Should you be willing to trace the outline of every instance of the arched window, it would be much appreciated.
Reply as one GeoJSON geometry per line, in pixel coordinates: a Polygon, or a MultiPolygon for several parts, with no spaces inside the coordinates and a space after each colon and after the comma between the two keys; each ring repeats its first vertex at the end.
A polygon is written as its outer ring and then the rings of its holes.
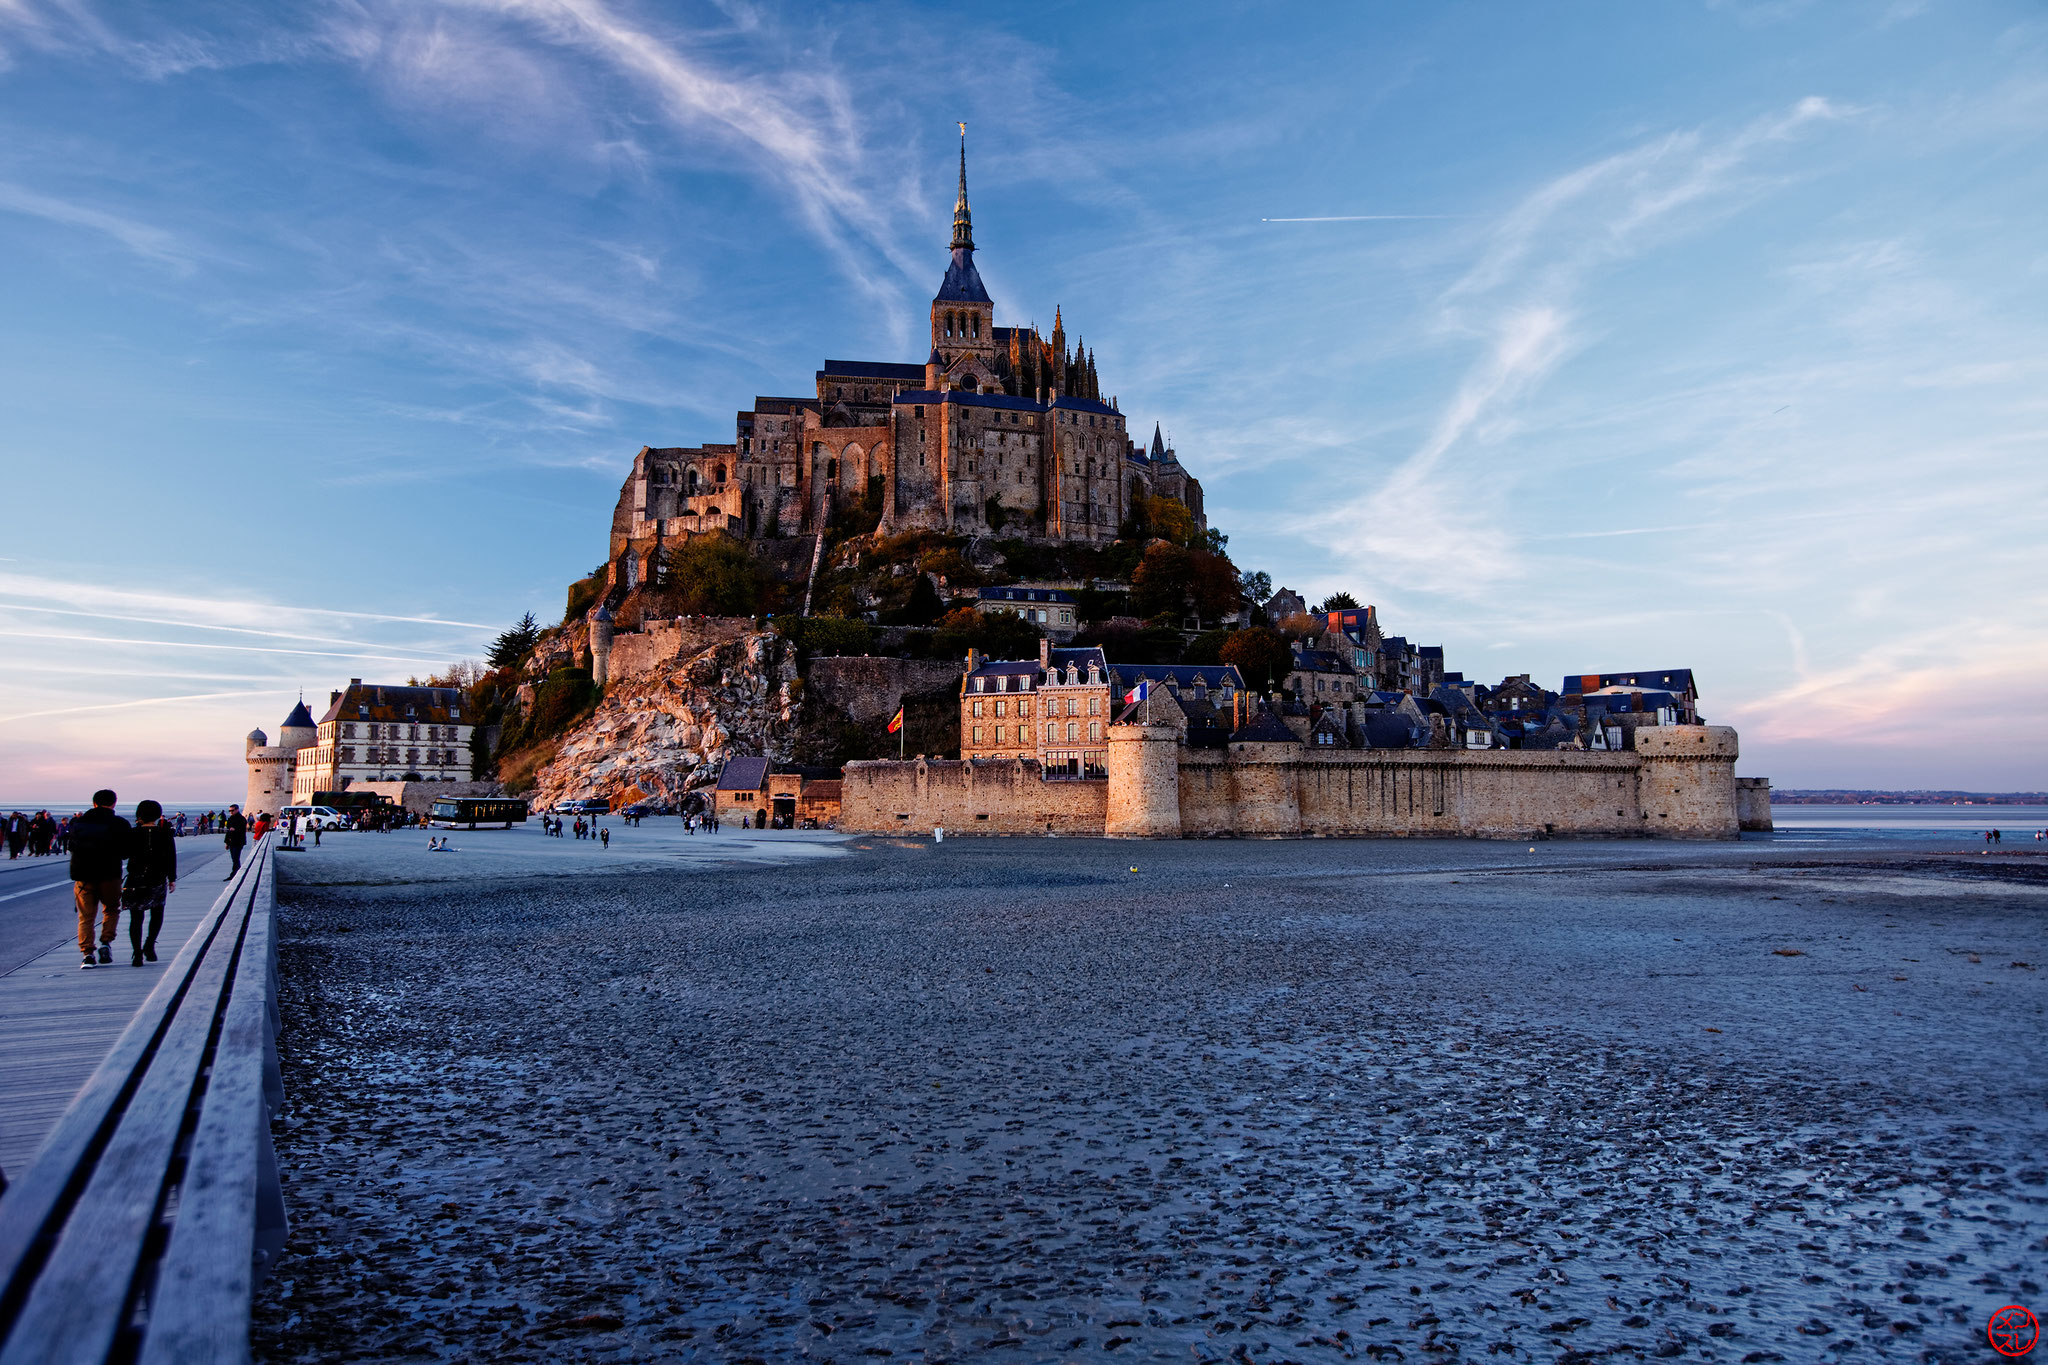
{"type": "Polygon", "coordinates": [[[718,484],[726,483],[727,473],[726,467],[722,462],[715,467],[715,479],[718,484]]]}
{"type": "Polygon", "coordinates": [[[827,463],[827,480],[836,480],[838,477],[838,470],[839,462],[837,458],[830,458],[827,463]]]}
{"type": "Polygon", "coordinates": [[[685,480],[685,485],[688,491],[694,493],[698,486],[699,480],[698,470],[691,468],[686,471],[685,480]]]}

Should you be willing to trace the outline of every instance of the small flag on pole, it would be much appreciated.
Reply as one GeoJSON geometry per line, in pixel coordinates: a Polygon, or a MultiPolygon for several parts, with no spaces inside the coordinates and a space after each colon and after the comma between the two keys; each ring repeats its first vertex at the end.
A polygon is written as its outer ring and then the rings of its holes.
{"type": "Polygon", "coordinates": [[[887,724],[887,732],[894,733],[900,731],[903,725],[904,715],[903,708],[899,707],[898,711],[887,724]]]}
{"type": "Polygon", "coordinates": [[[1147,695],[1148,683],[1141,680],[1123,696],[1123,701],[1127,704],[1134,703],[1144,700],[1147,695]]]}

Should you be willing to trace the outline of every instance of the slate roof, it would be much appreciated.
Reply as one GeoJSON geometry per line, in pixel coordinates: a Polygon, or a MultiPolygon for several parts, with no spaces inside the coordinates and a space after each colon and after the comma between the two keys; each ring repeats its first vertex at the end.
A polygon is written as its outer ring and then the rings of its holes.
{"type": "Polygon", "coordinates": [[[726,760],[717,784],[718,791],[759,791],[765,789],[771,761],[765,757],[739,757],[726,760]]]}
{"type": "Polygon", "coordinates": [[[1207,689],[1220,689],[1227,685],[1236,690],[1244,690],[1243,679],[1234,665],[1125,665],[1111,665],[1119,690],[1126,691],[1142,680],[1171,685],[1186,690],[1198,684],[1207,689]]]}
{"type": "Polygon", "coordinates": [[[1594,692],[1607,687],[1625,687],[1697,693],[1691,669],[1669,669],[1622,673],[1566,675],[1561,691],[1568,693],[1594,692]]]}
{"type": "Polygon", "coordinates": [[[1109,415],[1120,415],[1116,409],[1098,400],[1063,395],[1049,406],[1056,409],[1080,411],[1089,413],[1109,415]]]}
{"type": "Polygon", "coordinates": [[[338,720],[439,724],[462,719],[450,711],[460,706],[461,695],[458,689],[364,684],[354,680],[335,698],[321,718],[322,722],[338,720]]]}
{"type": "Polygon", "coordinates": [[[1299,738],[1276,716],[1268,709],[1262,707],[1257,709],[1246,725],[1230,735],[1230,742],[1279,743],[1300,743],[1299,738]]]}
{"type": "Polygon", "coordinates": [[[972,247],[955,247],[939,290],[935,297],[937,301],[991,303],[990,298],[974,264],[972,247]]]}
{"type": "Polygon", "coordinates": [[[1316,673],[1351,674],[1355,671],[1349,662],[1333,651],[1305,649],[1296,652],[1294,668],[1300,671],[1316,673]]]}
{"type": "Polygon", "coordinates": [[[1373,748],[1415,748],[1419,737],[1410,719],[1392,710],[1368,711],[1360,726],[1367,746],[1373,748]]]}
{"type": "Polygon", "coordinates": [[[926,367],[917,364],[826,359],[824,368],[817,371],[817,377],[869,378],[895,380],[923,381],[926,367]]]}
{"type": "MultiPolygon", "coordinates": [[[[1085,680],[1090,662],[1094,663],[1105,682],[1112,676],[1100,646],[1087,647],[1055,648],[1050,650],[1050,666],[1063,672],[1070,663],[1079,668],[1081,679],[1085,680]]],[[[977,677],[989,678],[1023,676],[1035,677],[1042,671],[1036,659],[1016,661],[987,661],[966,675],[965,690],[972,691],[971,680],[977,677]]]]}
{"type": "Polygon", "coordinates": [[[317,728],[315,722],[302,697],[282,723],[283,728],[297,727],[310,729],[317,728]]]}

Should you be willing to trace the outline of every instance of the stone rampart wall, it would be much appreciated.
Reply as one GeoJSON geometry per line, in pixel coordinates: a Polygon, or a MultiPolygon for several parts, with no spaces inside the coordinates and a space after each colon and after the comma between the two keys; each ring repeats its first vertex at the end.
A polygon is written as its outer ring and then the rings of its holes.
{"type": "Polygon", "coordinates": [[[811,659],[805,681],[807,699],[843,711],[857,724],[881,723],[894,715],[905,696],[957,688],[965,670],[962,660],[921,660],[865,656],[861,657],[820,657],[811,659]]]}
{"type": "Polygon", "coordinates": [[[647,673],[666,662],[695,655],[709,648],[741,638],[755,630],[751,617],[691,617],[646,623],[640,631],[619,633],[614,636],[608,666],[608,677],[613,682],[647,673]]]}
{"type": "Polygon", "coordinates": [[[845,766],[838,829],[858,833],[929,833],[934,826],[943,826],[949,834],[1103,834],[1107,804],[1107,783],[1100,780],[1043,780],[1039,763],[1029,760],[856,761],[845,766]]]}
{"type": "Polygon", "coordinates": [[[1741,778],[1736,778],[1736,802],[1738,825],[1743,832],[1771,832],[1774,828],[1770,799],[1771,786],[1768,778],[1741,778]]]}
{"type": "Polygon", "coordinates": [[[942,823],[951,831],[1021,834],[1054,831],[1144,837],[1471,837],[1479,838],[1610,837],[1734,838],[1737,832],[1734,733],[1718,727],[1666,727],[1656,742],[1636,752],[1411,750],[1316,751],[1285,743],[1234,744],[1224,751],[1162,745],[1145,727],[1118,726],[1111,729],[1107,783],[1042,782],[1035,762],[874,762],[849,765],[841,828],[854,831],[923,830],[942,823]],[[1164,753],[1178,758],[1172,769],[1158,767],[1164,753]]]}

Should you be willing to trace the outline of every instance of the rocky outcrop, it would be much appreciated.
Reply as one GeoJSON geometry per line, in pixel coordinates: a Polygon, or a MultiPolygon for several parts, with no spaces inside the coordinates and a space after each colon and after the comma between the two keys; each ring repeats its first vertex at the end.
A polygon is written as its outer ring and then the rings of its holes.
{"type": "Polygon", "coordinates": [[[536,774],[535,800],[550,805],[562,799],[604,797],[618,802],[640,795],[679,800],[687,791],[711,784],[728,757],[761,756],[787,761],[796,724],[800,691],[793,649],[778,634],[764,631],[712,646],[688,657],[661,662],[636,675],[614,681],[592,713],[561,738],[555,757],[536,774]]]}

